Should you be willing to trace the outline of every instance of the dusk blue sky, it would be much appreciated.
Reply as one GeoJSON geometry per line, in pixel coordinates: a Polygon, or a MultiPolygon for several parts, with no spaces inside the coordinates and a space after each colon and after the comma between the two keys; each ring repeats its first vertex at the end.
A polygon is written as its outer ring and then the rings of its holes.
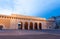
{"type": "Polygon", "coordinates": [[[60,0],[0,0],[0,14],[4,14],[9,15],[13,13],[14,14],[18,14],[31,16],[35,16],[39,17],[48,18],[52,16],[60,16],[60,0]]]}

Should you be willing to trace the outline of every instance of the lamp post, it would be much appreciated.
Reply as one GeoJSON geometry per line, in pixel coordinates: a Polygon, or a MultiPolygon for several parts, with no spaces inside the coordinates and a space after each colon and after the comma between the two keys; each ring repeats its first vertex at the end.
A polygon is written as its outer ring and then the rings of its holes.
{"type": "Polygon", "coordinates": [[[18,23],[18,29],[21,29],[21,23],[18,23]]]}

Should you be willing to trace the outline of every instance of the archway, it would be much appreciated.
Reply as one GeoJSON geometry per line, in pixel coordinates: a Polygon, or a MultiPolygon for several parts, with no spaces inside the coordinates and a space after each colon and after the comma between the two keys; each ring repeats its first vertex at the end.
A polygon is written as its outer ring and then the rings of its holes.
{"type": "Polygon", "coordinates": [[[37,27],[37,23],[33,24],[36,26],[34,26],[35,30],[39,29],[37,27]]]}
{"type": "Polygon", "coordinates": [[[18,29],[22,29],[23,23],[21,22],[19,23],[18,24],[18,29]]]}
{"type": "Polygon", "coordinates": [[[3,28],[3,25],[0,25],[0,30],[4,29],[3,28]]]}
{"type": "Polygon", "coordinates": [[[42,27],[42,23],[39,23],[39,28],[41,31],[42,27]]]}
{"type": "Polygon", "coordinates": [[[28,22],[25,22],[25,26],[24,26],[27,31],[28,29],[28,22]]]}
{"type": "Polygon", "coordinates": [[[33,24],[34,23],[30,22],[30,29],[33,30],[33,24]]]}

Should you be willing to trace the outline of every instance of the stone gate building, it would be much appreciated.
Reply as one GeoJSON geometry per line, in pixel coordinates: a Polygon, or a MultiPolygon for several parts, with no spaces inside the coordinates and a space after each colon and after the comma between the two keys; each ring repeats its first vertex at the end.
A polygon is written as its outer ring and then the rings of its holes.
{"type": "Polygon", "coordinates": [[[5,29],[16,29],[29,30],[38,30],[43,29],[47,29],[46,23],[47,23],[46,19],[44,18],[34,17],[30,16],[26,16],[22,15],[13,14],[9,16],[7,15],[0,15],[0,28],[5,29]]]}

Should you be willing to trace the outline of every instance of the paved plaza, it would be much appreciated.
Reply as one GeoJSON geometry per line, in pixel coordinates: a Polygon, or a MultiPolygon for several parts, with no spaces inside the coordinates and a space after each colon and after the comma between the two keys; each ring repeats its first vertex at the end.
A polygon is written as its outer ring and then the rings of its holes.
{"type": "Polygon", "coordinates": [[[0,30],[0,39],[60,39],[60,30],[0,30]]]}

